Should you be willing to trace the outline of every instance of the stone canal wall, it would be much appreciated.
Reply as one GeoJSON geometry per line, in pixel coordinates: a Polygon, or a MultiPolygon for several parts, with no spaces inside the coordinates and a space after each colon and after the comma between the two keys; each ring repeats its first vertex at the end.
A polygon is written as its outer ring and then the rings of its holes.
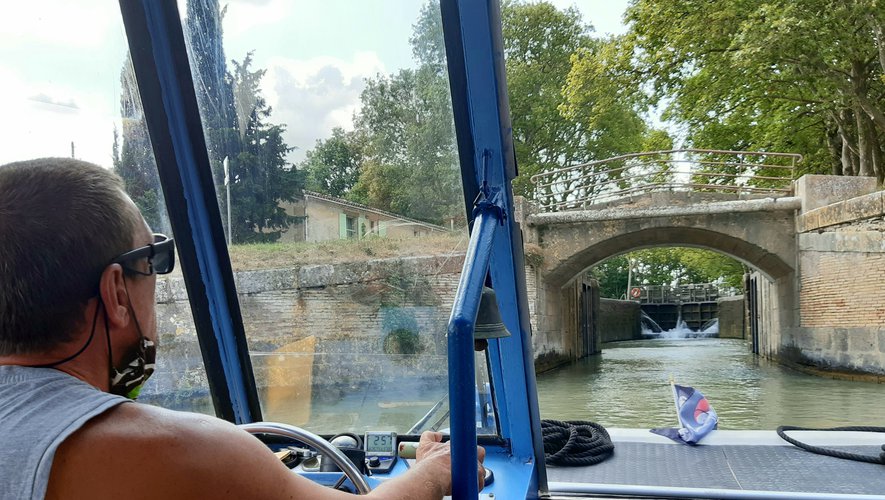
{"type": "Polygon", "coordinates": [[[608,342],[632,340],[637,340],[641,338],[640,312],[640,306],[639,302],[600,298],[599,305],[597,327],[603,343],[608,342]]]}
{"type": "Polygon", "coordinates": [[[797,220],[799,256],[798,299],[798,325],[783,342],[788,347],[784,354],[787,360],[797,365],[846,374],[866,374],[885,382],[885,191],[876,191],[874,178],[855,178],[843,180],[834,187],[828,178],[819,180],[809,175],[804,189],[808,192],[822,191],[823,202],[806,205],[797,220]],[[844,201],[826,204],[826,193],[850,188],[856,196],[844,201]]]}
{"type": "MultiPolygon", "coordinates": [[[[261,389],[281,385],[356,385],[394,380],[404,376],[438,382],[446,373],[446,328],[463,261],[462,255],[453,255],[380,260],[349,264],[304,266],[299,268],[234,273],[257,385],[261,389]],[[306,373],[304,366],[314,368],[306,373]]],[[[206,392],[207,385],[183,280],[179,278],[160,278],[157,287],[160,346],[159,367],[152,392],[182,394],[206,392]]]]}

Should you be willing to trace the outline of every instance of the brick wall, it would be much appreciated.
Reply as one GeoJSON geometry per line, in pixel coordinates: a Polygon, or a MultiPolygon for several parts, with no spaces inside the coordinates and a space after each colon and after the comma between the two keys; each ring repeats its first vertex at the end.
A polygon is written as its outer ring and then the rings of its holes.
{"type": "Polygon", "coordinates": [[[805,327],[863,327],[873,325],[885,326],[885,253],[842,252],[805,250],[800,253],[801,276],[800,283],[800,326],[805,327]]]}
{"type": "Polygon", "coordinates": [[[810,327],[821,326],[841,327],[862,326],[873,324],[885,325],[885,255],[817,253],[805,252],[802,257],[803,272],[800,297],[801,305],[801,325],[810,327]]]}
{"type": "Polygon", "coordinates": [[[852,376],[856,374],[885,381],[885,287],[885,233],[869,219],[799,234],[799,286],[799,326],[792,331],[785,353],[788,360],[798,365],[852,376]]]}

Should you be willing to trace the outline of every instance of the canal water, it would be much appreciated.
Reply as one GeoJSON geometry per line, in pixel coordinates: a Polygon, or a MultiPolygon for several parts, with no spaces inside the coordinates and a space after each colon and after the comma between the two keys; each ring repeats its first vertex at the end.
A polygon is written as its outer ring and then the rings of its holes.
{"type": "Polygon", "coordinates": [[[750,354],[747,341],[715,338],[659,338],[604,344],[600,354],[585,358],[575,363],[537,376],[541,418],[565,420],[590,420],[607,427],[644,428],[677,426],[675,408],[669,381],[671,374],[677,384],[691,386],[703,393],[719,416],[719,429],[774,429],[781,425],[812,427],[829,427],[855,425],[885,426],[885,384],[829,379],[797,372],[750,354]]]}

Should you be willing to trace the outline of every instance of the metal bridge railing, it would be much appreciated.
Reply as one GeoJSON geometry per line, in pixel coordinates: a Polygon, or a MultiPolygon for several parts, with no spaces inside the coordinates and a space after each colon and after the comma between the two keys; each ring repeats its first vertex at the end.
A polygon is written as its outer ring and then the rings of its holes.
{"type": "Polygon", "coordinates": [[[531,179],[535,186],[535,198],[544,212],[578,209],[635,195],[658,191],[673,191],[720,192],[742,194],[760,194],[774,196],[789,196],[792,190],[791,183],[795,176],[796,164],[802,160],[801,154],[695,149],[678,149],[628,154],[577,165],[535,175],[531,179]]]}

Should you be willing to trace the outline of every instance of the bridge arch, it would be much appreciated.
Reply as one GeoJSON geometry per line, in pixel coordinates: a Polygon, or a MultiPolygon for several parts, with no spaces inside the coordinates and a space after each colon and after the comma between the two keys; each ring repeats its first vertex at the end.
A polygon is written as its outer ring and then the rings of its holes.
{"type": "Polygon", "coordinates": [[[677,226],[646,228],[620,234],[591,244],[560,262],[546,272],[546,282],[553,287],[562,287],[585,270],[609,258],[628,252],[645,248],[669,246],[677,246],[701,248],[716,251],[738,260],[759,271],[771,281],[786,277],[793,272],[793,267],[779,256],[754,243],[743,240],[732,235],[706,228],[677,226]]]}
{"type": "Polygon", "coordinates": [[[785,201],[763,200],[720,202],[704,201],[681,207],[673,196],[661,207],[613,207],[605,209],[546,214],[528,213],[524,216],[527,240],[541,257],[533,268],[535,291],[533,298],[536,313],[533,342],[536,352],[543,353],[536,364],[542,370],[593,352],[582,337],[583,321],[578,311],[584,296],[583,271],[610,257],[634,250],[651,247],[680,246],[703,248],[722,253],[745,263],[769,280],[765,287],[770,321],[765,326],[766,335],[761,341],[766,352],[779,341],[780,332],[787,332],[797,321],[795,302],[797,256],[796,209],[795,199],[785,201]]]}

